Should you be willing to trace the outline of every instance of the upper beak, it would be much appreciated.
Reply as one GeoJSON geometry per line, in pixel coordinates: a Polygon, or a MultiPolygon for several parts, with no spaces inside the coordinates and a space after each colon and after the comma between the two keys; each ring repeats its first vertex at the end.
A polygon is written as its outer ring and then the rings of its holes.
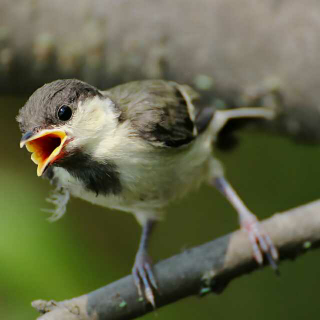
{"type": "Polygon", "coordinates": [[[63,145],[64,146],[67,139],[67,134],[62,130],[53,129],[49,130],[43,130],[37,133],[30,131],[23,135],[20,142],[20,149],[26,145],[27,150],[32,153],[31,157],[32,161],[38,165],[37,171],[37,175],[41,176],[48,166],[62,156],[63,145]]]}

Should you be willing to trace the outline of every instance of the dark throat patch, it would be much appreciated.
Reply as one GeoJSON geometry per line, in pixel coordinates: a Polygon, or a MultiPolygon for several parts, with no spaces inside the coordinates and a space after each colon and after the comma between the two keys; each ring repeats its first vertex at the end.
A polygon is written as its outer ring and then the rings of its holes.
{"type": "Polygon", "coordinates": [[[104,195],[113,194],[115,195],[120,193],[122,189],[119,177],[119,173],[115,164],[111,161],[99,162],[95,160],[90,156],[80,151],[77,151],[72,154],[60,160],[54,165],[65,168],[72,176],[76,178],[81,182],[82,182],[85,188],[86,189],[93,192],[98,196],[100,194],[104,195]]]}

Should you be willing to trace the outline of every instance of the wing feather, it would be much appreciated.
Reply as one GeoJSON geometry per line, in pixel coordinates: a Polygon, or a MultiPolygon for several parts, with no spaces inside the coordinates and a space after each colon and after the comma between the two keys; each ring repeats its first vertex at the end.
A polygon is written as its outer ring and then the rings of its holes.
{"type": "Polygon", "coordinates": [[[120,121],[130,121],[133,128],[137,130],[138,134],[144,139],[155,146],[178,147],[188,144],[198,135],[197,124],[197,116],[199,112],[192,102],[198,98],[198,93],[188,86],[162,80],[148,80],[132,82],[117,86],[103,93],[107,95],[113,100],[121,112],[120,121]]]}

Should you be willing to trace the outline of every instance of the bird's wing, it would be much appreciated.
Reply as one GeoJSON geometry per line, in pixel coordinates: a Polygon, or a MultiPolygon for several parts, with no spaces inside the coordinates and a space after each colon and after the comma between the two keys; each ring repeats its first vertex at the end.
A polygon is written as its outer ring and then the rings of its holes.
{"type": "Polygon", "coordinates": [[[201,116],[199,108],[193,105],[193,101],[199,96],[193,89],[186,85],[180,85],[174,82],[169,82],[162,80],[147,80],[132,82],[117,86],[103,93],[107,95],[113,100],[121,112],[120,121],[124,121],[128,120],[140,136],[155,146],[178,147],[188,144],[200,133],[206,128],[212,117],[213,112],[207,112],[205,117],[201,116]],[[196,121],[201,118],[201,121],[196,121]]]}

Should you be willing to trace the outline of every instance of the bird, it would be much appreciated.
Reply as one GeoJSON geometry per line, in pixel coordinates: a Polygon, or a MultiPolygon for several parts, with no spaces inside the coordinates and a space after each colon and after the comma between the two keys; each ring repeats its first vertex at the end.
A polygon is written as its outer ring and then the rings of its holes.
{"type": "Polygon", "coordinates": [[[155,307],[155,296],[159,285],[153,271],[153,264],[148,249],[149,240],[155,226],[165,215],[165,207],[173,201],[184,196],[204,183],[216,188],[231,203],[238,215],[241,228],[246,231],[252,246],[252,255],[260,266],[266,257],[272,267],[277,269],[278,252],[267,233],[263,229],[256,216],[246,206],[225,176],[223,166],[214,154],[214,148],[219,132],[231,118],[249,118],[274,119],[275,110],[259,107],[253,107],[216,110],[211,106],[200,106],[198,93],[188,85],[166,80],[147,80],[124,83],[107,90],[101,90],[85,82],[75,79],[62,79],[46,84],[35,91],[19,111],[17,118],[22,135],[20,147],[26,147],[31,154],[31,158],[37,166],[37,175],[48,179],[57,188],[51,200],[56,206],[53,219],[60,218],[64,213],[70,196],[80,198],[100,206],[126,212],[132,213],[142,227],[141,237],[132,270],[133,281],[137,288],[138,294],[155,307]]]}

